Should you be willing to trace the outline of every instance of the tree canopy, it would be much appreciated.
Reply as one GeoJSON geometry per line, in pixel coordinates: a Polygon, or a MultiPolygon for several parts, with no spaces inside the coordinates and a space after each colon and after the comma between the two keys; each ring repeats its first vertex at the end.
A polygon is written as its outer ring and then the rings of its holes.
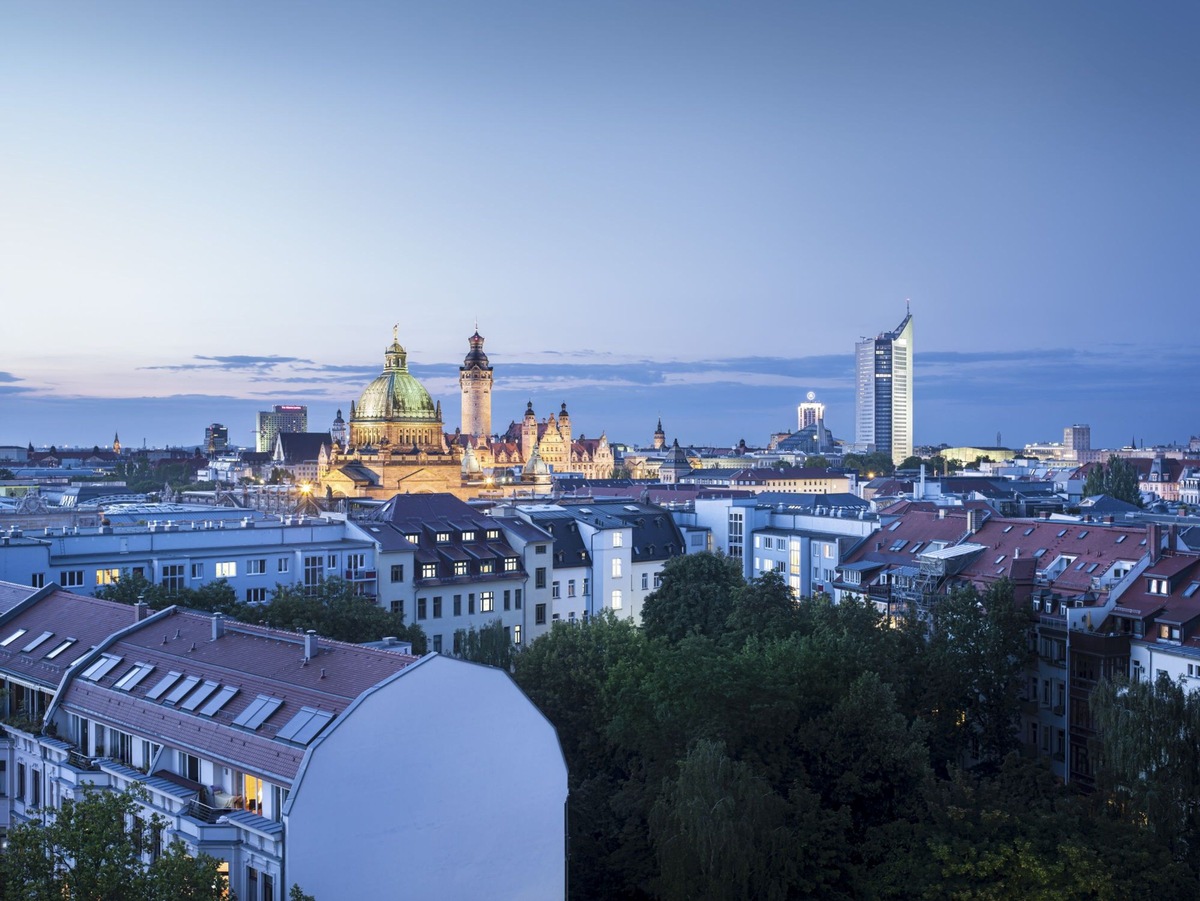
{"type": "Polygon", "coordinates": [[[36,819],[10,828],[7,852],[0,856],[0,867],[4,880],[4,898],[16,901],[60,901],[64,898],[95,899],[120,899],[124,901],[220,901],[228,896],[227,878],[218,871],[220,860],[205,854],[190,856],[178,840],[166,847],[147,868],[141,854],[162,832],[144,817],[140,804],[145,790],[133,789],[118,793],[102,789],[89,789],[78,799],[64,798],[60,808],[50,814],[46,823],[36,819]]]}
{"type": "Polygon", "coordinates": [[[1141,496],[1137,470],[1125,459],[1112,454],[1106,464],[1095,465],[1087,472],[1081,492],[1083,497],[1105,495],[1141,507],[1143,503],[1141,496]]]}

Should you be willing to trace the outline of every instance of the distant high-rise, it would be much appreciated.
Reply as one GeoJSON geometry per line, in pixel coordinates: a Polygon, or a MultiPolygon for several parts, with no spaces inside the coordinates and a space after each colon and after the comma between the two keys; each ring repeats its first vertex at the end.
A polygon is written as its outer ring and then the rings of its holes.
{"type": "Polygon", "coordinates": [[[824,421],[825,405],[816,400],[816,394],[810,390],[806,396],[806,400],[798,405],[798,430],[802,430],[824,421]]]}
{"type": "Polygon", "coordinates": [[[218,423],[214,423],[206,427],[205,432],[205,444],[207,453],[212,454],[223,453],[228,447],[228,430],[225,425],[218,423]]]}
{"type": "Polygon", "coordinates": [[[271,411],[265,411],[257,413],[256,432],[256,451],[261,452],[273,452],[276,436],[281,432],[294,433],[307,431],[307,407],[302,405],[275,405],[271,411]]]}
{"type": "Polygon", "coordinates": [[[1090,441],[1091,437],[1090,425],[1084,424],[1076,424],[1064,428],[1063,451],[1064,458],[1083,462],[1080,452],[1091,451],[1090,441]]]}
{"type": "Polygon", "coordinates": [[[906,316],[895,330],[856,343],[856,443],[889,455],[897,465],[913,453],[913,403],[912,399],[913,375],[912,315],[906,310],[906,316]]]}

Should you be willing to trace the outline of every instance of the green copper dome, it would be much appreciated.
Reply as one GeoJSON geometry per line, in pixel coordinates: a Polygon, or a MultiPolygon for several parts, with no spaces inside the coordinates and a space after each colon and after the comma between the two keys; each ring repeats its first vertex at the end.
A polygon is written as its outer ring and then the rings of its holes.
{"type": "Polygon", "coordinates": [[[384,371],[365,388],[360,397],[354,417],[359,422],[366,420],[434,422],[439,420],[439,413],[429,393],[407,369],[407,353],[397,340],[386,350],[384,371]]]}

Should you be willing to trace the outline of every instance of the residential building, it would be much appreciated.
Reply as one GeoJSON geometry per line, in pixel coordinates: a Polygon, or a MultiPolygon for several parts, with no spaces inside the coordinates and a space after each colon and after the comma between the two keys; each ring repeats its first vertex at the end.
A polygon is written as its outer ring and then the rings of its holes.
{"type": "Polygon", "coordinates": [[[913,325],[911,313],[906,311],[906,316],[894,330],[860,340],[856,345],[856,444],[861,448],[888,454],[897,465],[913,454],[913,325]]]}
{"type": "Polygon", "coordinates": [[[6,826],[27,821],[92,787],[117,791],[136,786],[145,789],[136,816],[152,827],[142,860],[152,862],[176,838],[189,853],[216,856],[241,901],[280,901],[293,883],[319,898],[379,898],[402,890],[413,897],[563,898],[565,891],[566,766],[553,728],[504,672],[434,654],[421,658],[224,620],[172,607],[156,613],[69,593],[52,586],[21,599],[19,586],[0,585],[0,698],[4,796],[0,808],[6,826]]]}
{"type": "Polygon", "coordinates": [[[375,510],[356,514],[351,526],[374,544],[374,552],[379,564],[378,603],[424,629],[431,651],[458,651],[456,635],[465,630],[483,628],[499,618],[514,646],[524,646],[531,638],[532,617],[540,605],[544,611],[551,601],[548,574],[552,566],[552,536],[530,529],[528,524],[495,519],[449,494],[397,495],[375,510]]]}
{"type": "Polygon", "coordinates": [[[199,587],[217,580],[226,580],[242,602],[266,602],[277,584],[310,587],[331,576],[346,578],[364,595],[373,596],[376,590],[375,545],[342,521],[302,516],[271,517],[242,514],[241,520],[207,519],[152,521],[146,524],[112,524],[89,528],[47,528],[36,534],[13,529],[0,538],[0,580],[41,588],[54,583],[80,593],[91,593],[134,572],[170,590],[199,587]]]}
{"type": "Polygon", "coordinates": [[[819,494],[766,493],[748,497],[697,497],[691,510],[674,514],[682,526],[703,529],[711,538],[712,549],[737,560],[746,579],[752,579],[771,571],[779,572],[798,597],[832,594],[837,570],[847,552],[880,528],[880,519],[865,502],[850,494],[819,494]]]}

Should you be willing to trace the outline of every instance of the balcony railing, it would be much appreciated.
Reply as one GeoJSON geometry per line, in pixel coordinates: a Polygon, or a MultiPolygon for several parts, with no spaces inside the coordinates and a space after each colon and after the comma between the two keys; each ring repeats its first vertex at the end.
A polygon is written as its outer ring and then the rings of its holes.
{"type": "Polygon", "coordinates": [[[377,577],[377,570],[346,569],[345,574],[346,580],[354,582],[357,581],[374,581],[377,577]]]}

